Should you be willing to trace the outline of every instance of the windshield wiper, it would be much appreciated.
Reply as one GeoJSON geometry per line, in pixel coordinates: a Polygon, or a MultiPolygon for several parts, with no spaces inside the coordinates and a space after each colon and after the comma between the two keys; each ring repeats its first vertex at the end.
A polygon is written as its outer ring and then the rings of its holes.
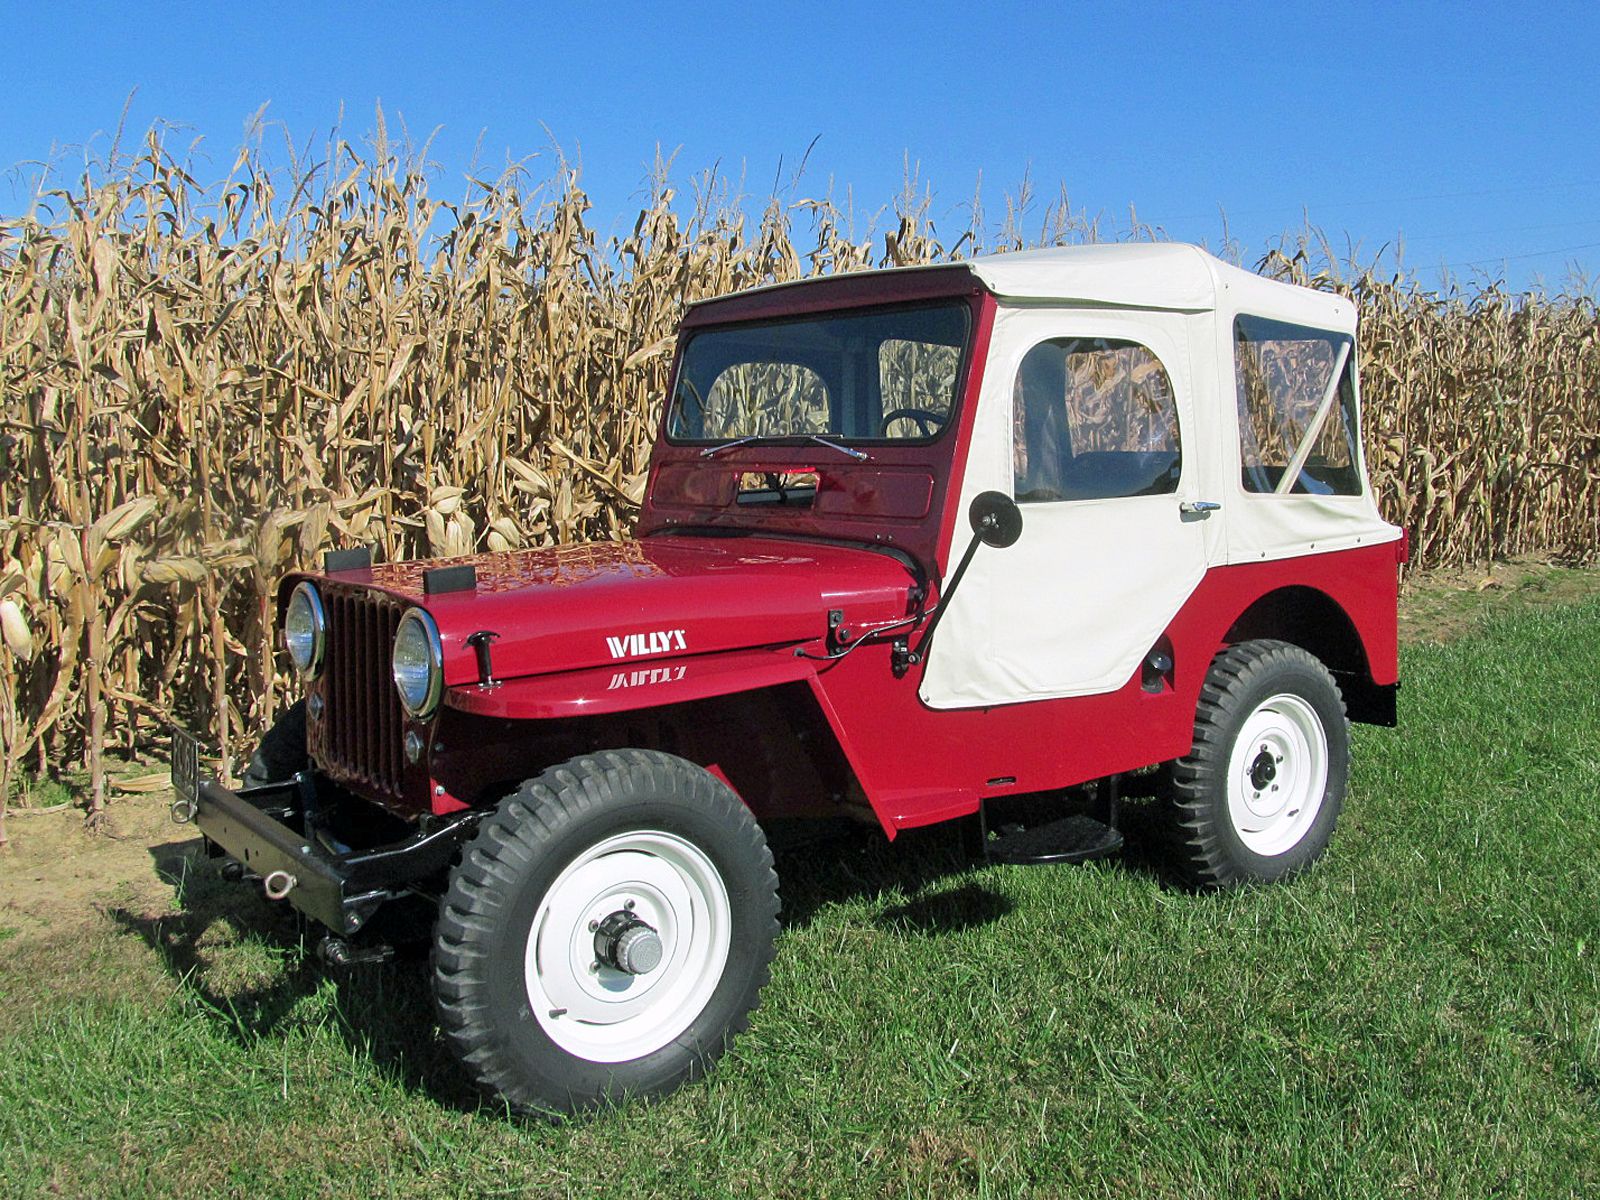
{"type": "Polygon", "coordinates": [[[748,435],[706,447],[700,451],[700,457],[711,457],[726,450],[758,442],[769,442],[778,443],[795,438],[809,440],[844,454],[858,461],[865,461],[869,459],[868,453],[841,444],[816,434],[795,433],[779,435],[748,435]]]}
{"type": "Polygon", "coordinates": [[[700,452],[700,457],[711,457],[723,451],[754,442],[759,440],[759,435],[750,435],[737,438],[704,448],[700,452]]]}
{"type": "Polygon", "coordinates": [[[815,434],[799,435],[819,444],[847,455],[859,461],[865,461],[870,457],[867,453],[841,444],[815,434]]]}

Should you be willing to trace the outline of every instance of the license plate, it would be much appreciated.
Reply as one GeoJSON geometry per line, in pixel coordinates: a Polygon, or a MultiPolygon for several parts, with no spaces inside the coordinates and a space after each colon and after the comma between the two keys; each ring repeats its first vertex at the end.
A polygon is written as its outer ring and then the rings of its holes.
{"type": "Polygon", "coordinates": [[[200,745],[197,739],[184,730],[174,727],[171,732],[171,780],[178,802],[193,806],[198,805],[200,777],[200,745]]]}

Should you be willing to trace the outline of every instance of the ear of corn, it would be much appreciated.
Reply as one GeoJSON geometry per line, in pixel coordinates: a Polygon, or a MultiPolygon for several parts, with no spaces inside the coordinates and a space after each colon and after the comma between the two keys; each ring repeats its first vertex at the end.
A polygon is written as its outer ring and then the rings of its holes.
{"type": "MultiPolygon", "coordinates": [[[[459,203],[433,199],[424,165],[387,144],[332,143],[324,167],[275,172],[258,147],[242,151],[228,176],[204,189],[153,132],[133,159],[42,195],[32,214],[0,223],[0,799],[17,766],[85,761],[93,774],[92,810],[104,803],[103,751],[148,751],[171,720],[209,731],[227,770],[291,695],[273,640],[275,579],[334,545],[371,544],[381,560],[624,536],[639,502],[678,319],[685,301],[811,273],[923,262],[981,251],[1097,238],[1099,230],[1060,197],[1030,235],[1031,194],[1008,198],[1003,226],[987,243],[980,203],[948,250],[929,217],[930,195],[912,181],[878,234],[858,231],[830,199],[772,200],[753,229],[721,180],[699,178],[692,204],[679,205],[662,169],[630,233],[607,238],[594,230],[575,170],[534,189],[520,172],[474,185],[459,203]]],[[[1338,263],[1309,239],[1270,255],[1263,269],[1360,300],[1368,462],[1386,514],[1410,528],[1416,561],[1433,565],[1542,548],[1592,555],[1600,525],[1600,361],[1591,299],[1523,300],[1494,287],[1442,295],[1338,263]]]]}

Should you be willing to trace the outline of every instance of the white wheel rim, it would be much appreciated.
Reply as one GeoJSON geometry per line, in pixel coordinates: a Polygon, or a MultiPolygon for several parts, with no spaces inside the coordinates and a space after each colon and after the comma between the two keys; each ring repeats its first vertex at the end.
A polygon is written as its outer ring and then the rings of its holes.
{"type": "Polygon", "coordinates": [[[1300,696],[1280,693],[1264,701],[1248,715],[1234,744],[1227,773],[1229,815],[1235,833],[1248,850],[1265,858],[1286,853],[1300,843],[1314,824],[1326,794],[1329,769],[1329,752],[1326,732],[1315,710],[1300,696]]]}
{"type": "Polygon", "coordinates": [[[611,837],[587,849],[565,868],[543,896],[531,927],[525,953],[525,980],[530,1006],[543,1031],[563,1050],[589,1061],[614,1063],[632,1060],[659,1050],[683,1034],[704,1009],[722,976],[731,944],[731,911],[727,891],[718,870],[700,849],[677,835],[644,829],[611,837]],[[593,924],[625,908],[656,931],[662,943],[661,961],[654,969],[634,975],[597,962],[593,924]]]}

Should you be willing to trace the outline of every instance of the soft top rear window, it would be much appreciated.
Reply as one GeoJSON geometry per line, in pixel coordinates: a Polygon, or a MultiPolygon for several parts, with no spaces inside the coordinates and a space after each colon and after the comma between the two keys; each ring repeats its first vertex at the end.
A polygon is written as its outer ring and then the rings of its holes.
{"type": "Polygon", "coordinates": [[[934,439],[953,417],[970,327],[970,311],[964,299],[927,304],[805,316],[774,321],[709,328],[692,334],[684,349],[669,410],[667,433],[675,441],[778,440],[822,436],[843,442],[934,439]]]}
{"type": "Polygon", "coordinates": [[[1360,495],[1362,489],[1352,341],[1348,335],[1242,314],[1235,321],[1234,337],[1242,485],[1246,492],[1262,494],[1360,495]]]}

